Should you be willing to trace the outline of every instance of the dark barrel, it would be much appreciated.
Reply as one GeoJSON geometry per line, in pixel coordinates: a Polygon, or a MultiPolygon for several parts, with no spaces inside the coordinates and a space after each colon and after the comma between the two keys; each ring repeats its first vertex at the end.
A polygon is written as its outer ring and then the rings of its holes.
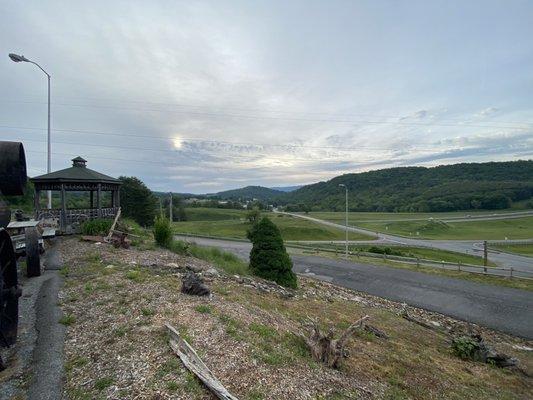
{"type": "Polygon", "coordinates": [[[0,141],[0,192],[5,195],[23,195],[27,179],[25,154],[23,145],[19,142],[0,141]]]}

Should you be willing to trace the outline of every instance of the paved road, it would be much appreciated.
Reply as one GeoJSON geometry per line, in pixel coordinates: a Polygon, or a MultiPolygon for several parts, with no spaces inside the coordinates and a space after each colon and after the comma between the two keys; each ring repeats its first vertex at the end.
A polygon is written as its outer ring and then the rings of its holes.
{"type": "MultiPolygon", "coordinates": [[[[384,242],[400,244],[419,247],[425,247],[458,252],[482,257],[483,253],[478,246],[481,240],[429,240],[409,238],[381,233],[349,225],[348,230],[353,232],[376,236],[378,237],[377,242],[384,242]]],[[[533,258],[508,253],[493,251],[491,250],[488,256],[489,260],[503,267],[512,267],[516,269],[533,272],[533,258]]],[[[306,215],[290,213],[284,213],[289,215],[344,230],[346,226],[332,222],[323,220],[306,215]]]]}
{"type": "MultiPolygon", "coordinates": [[[[442,217],[432,217],[432,219],[447,222],[451,222],[455,223],[460,222],[485,221],[494,220],[500,220],[520,218],[528,217],[533,216],[533,211],[519,211],[517,212],[498,213],[486,214],[473,214],[469,216],[465,215],[466,216],[442,217]]],[[[429,217],[423,218],[415,218],[393,219],[386,219],[364,220],[364,222],[374,222],[378,223],[383,222],[395,222],[418,221],[428,221],[429,217]]]]}
{"type": "MultiPolygon", "coordinates": [[[[533,340],[533,292],[482,284],[464,280],[450,278],[406,270],[344,261],[312,256],[293,255],[294,271],[352,289],[448,315],[455,318],[471,322],[533,340]]],[[[180,237],[178,239],[184,239],[201,245],[217,247],[230,251],[247,261],[251,243],[212,239],[180,237]]]]}

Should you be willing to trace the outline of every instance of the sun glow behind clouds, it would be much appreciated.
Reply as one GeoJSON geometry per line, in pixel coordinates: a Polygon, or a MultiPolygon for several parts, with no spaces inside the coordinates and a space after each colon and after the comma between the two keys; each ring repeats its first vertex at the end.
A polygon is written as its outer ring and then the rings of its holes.
{"type": "Polygon", "coordinates": [[[179,150],[180,149],[184,146],[183,145],[184,142],[182,138],[178,136],[177,136],[172,139],[172,140],[174,147],[174,148],[179,150]]]}

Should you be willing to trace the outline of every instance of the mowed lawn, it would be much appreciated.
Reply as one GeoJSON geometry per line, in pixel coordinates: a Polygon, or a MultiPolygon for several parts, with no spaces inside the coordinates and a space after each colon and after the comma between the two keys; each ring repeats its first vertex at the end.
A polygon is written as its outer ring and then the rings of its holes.
{"type": "Polygon", "coordinates": [[[493,248],[508,252],[529,256],[533,257],[533,244],[518,244],[514,245],[491,245],[491,248],[493,248]]]}
{"type": "MultiPolygon", "coordinates": [[[[446,222],[438,219],[465,216],[465,212],[455,213],[422,213],[418,214],[412,213],[349,213],[349,225],[365,228],[373,231],[394,234],[409,237],[415,237],[431,239],[456,239],[461,240],[476,239],[496,240],[533,238],[533,217],[515,218],[506,220],[478,221],[474,220],[467,222],[446,222]]],[[[318,212],[309,214],[314,217],[342,224],[344,216],[342,212],[318,212]]]]}
{"type": "MultiPolygon", "coordinates": [[[[252,226],[246,219],[246,211],[236,210],[202,209],[205,211],[200,212],[201,208],[196,209],[186,209],[186,214],[188,218],[190,214],[192,220],[182,222],[173,222],[173,229],[175,233],[193,234],[220,237],[245,239],[247,230],[252,226]],[[225,215],[227,219],[220,219],[220,215],[225,215]],[[192,213],[188,210],[195,210],[192,213]]],[[[265,212],[261,215],[267,216],[278,226],[285,241],[311,240],[342,240],[346,237],[344,230],[326,226],[306,220],[289,216],[265,212]]],[[[375,237],[355,233],[349,233],[349,240],[370,240],[375,237]]]]}
{"type": "Polygon", "coordinates": [[[374,222],[361,223],[359,226],[375,231],[384,232],[406,236],[433,239],[465,239],[496,240],[515,239],[525,239],[533,237],[533,217],[503,220],[460,222],[456,223],[450,222],[441,222],[437,220],[429,221],[374,222]]]}

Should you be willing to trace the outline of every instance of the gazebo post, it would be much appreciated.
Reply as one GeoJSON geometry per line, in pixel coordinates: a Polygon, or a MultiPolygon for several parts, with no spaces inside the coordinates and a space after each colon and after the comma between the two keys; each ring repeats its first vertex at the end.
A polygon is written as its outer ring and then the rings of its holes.
{"type": "Polygon", "coordinates": [[[101,185],[102,184],[98,183],[97,190],[97,217],[100,218],[101,216],[101,185]]]}
{"type": "Polygon", "coordinates": [[[93,209],[94,207],[94,191],[92,190],[90,190],[90,208],[93,209]]]}
{"type": "Polygon", "coordinates": [[[61,187],[61,231],[65,231],[66,230],[67,222],[67,218],[66,211],[67,213],[66,202],[66,195],[65,186],[62,182],[61,187]]]}

